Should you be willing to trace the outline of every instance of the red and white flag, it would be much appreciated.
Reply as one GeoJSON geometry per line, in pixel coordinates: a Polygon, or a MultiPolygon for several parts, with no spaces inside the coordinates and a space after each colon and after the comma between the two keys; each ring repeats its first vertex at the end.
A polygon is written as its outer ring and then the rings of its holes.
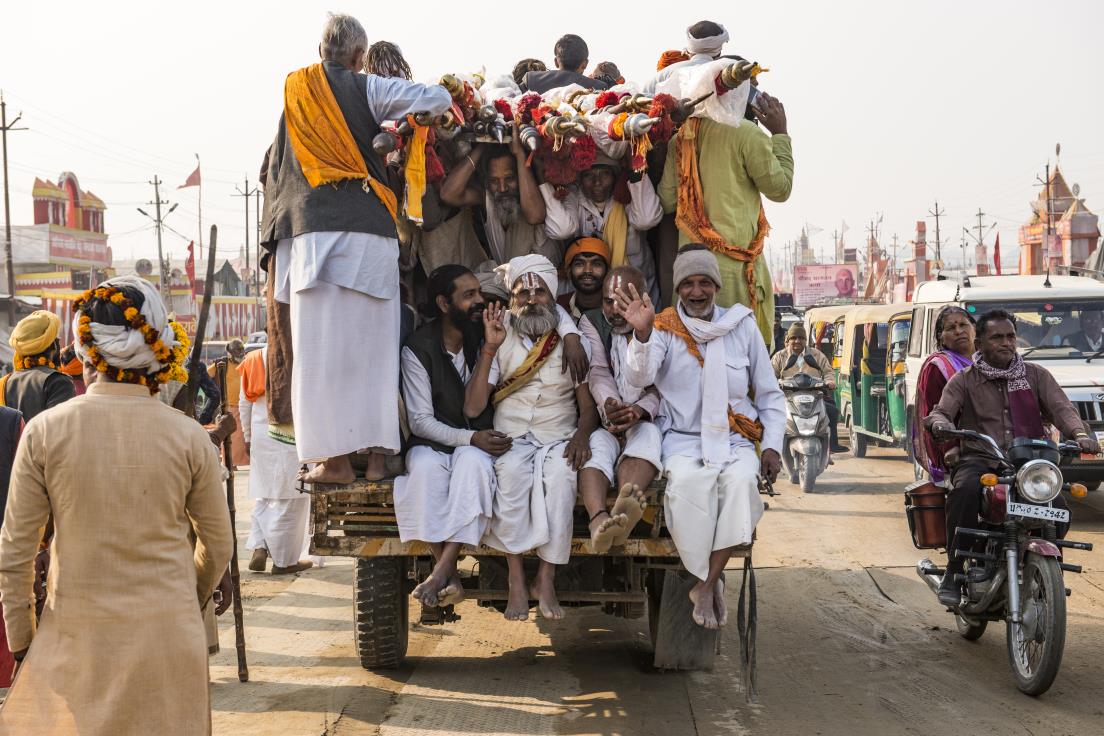
{"type": "Polygon", "coordinates": [[[193,173],[188,176],[184,184],[178,186],[178,189],[195,186],[199,186],[201,182],[200,165],[197,163],[197,167],[193,173]]]}
{"type": "Polygon", "coordinates": [[[1001,275],[1001,267],[1000,244],[1000,237],[998,231],[996,238],[994,249],[994,262],[996,275],[1001,275]]]}

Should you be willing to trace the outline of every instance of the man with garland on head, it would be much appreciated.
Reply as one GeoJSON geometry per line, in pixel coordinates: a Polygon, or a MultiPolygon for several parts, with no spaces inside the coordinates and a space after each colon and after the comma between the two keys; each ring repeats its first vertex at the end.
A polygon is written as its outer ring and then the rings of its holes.
{"type": "Polygon", "coordinates": [[[616,308],[633,329],[624,367],[627,384],[641,389],[654,385],[661,394],[664,418],[663,461],[666,479],[665,518],[683,565],[698,581],[691,591],[694,622],[711,630],[725,625],[727,615],[721,574],[734,549],[752,543],[754,530],[765,508],[758,492],[757,473],[773,481],[781,466],[780,449],[785,427],[785,401],[774,374],[767,349],[750,310],[746,306],[720,307],[715,299],[723,281],[714,255],[701,244],[684,246],[674,263],[674,278],[679,304],[656,316],[650,298],[631,284],[617,291],[616,308]]]}
{"type": "Polygon", "coordinates": [[[490,400],[494,406],[494,428],[511,439],[510,449],[495,461],[498,482],[491,521],[483,542],[506,553],[509,572],[509,597],[505,614],[508,620],[526,620],[530,597],[537,600],[542,617],[556,619],[564,617],[554,590],[555,566],[568,563],[578,474],[597,472],[604,477],[600,507],[591,513],[590,526],[593,547],[608,549],[611,538],[625,527],[625,516],[611,516],[605,507],[605,493],[612,479],[618,446],[611,435],[599,427],[599,416],[587,386],[571,379],[563,369],[564,354],[557,328],[558,319],[554,298],[558,283],[555,266],[541,255],[516,257],[499,269],[511,293],[508,325],[501,310],[492,306],[484,311],[484,343],[466,390],[464,413],[471,420],[481,415],[490,400]],[[526,584],[522,555],[534,549],[540,558],[539,570],[531,587],[526,584]]]}
{"type": "MultiPolygon", "coordinates": [[[[569,241],[579,238],[600,238],[610,251],[606,260],[609,266],[631,265],[644,273],[647,290],[654,300],[659,297],[654,256],[647,240],[647,232],[659,224],[663,215],[663,209],[651,180],[642,172],[630,171],[625,187],[618,187],[622,164],[599,150],[594,165],[578,174],[578,187],[570,191],[564,199],[556,199],[554,186],[546,182],[540,186],[546,209],[545,230],[550,238],[569,241]]],[[[602,275],[594,289],[599,299],[602,275]]]]}
{"type": "Polygon", "coordinates": [[[171,323],[155,288],[139,276],[123,276],[105,282],[74,303],[74,329],[88,393],[48,410],[27,425],[17,453],[0,544],[0,588],[9,643],[23,666],[0,711],[0,733],[173,733],[210,734],[211,728],[206,643],[202,614],[231,557],[234,544],[218,455],[205,430],[193,420],[151,396],[169,378],[180,379],[186,337],[181,326],[171,323]],[[45,609],[37,627],[34,614],[33,563],[43,526],[51,513],[57,530],[45,609]]]}
{"type": "Polygon", "coordinates": [[[598,238],[584,237],[574,241],[568,248],[563,261],[564,270],[572,285],[573,291],[560,295],[556,302],[569,313],[577,324],[585,311],[601,307],[602,283],[610,267],[610,251],[606,243],[598,238]]]}
{"type": "Polygon", "coordinates": [[[9,343],[14,350],[14,372],[0,378],[0,404],[16,409],[22,413],[24,421],[28,422],[42,412],[76,396],[76,389],[72,380],[58,369],[60,343],[58,339],[60,319],[56,314],[45,310],[38,310],[18,322],[10,336],[9,343]]]}
{"type": "Polygon", "coordinates": [[[400,451],[398,402],[400,333],[399,254],[396,225],[402,213],[394,192],[387,187],[384,163],[370,145],[382,121],[397,120],[414,111],[440,115],[453,103],[445,88],[361,73],[369,43],[363,26],[351,15],[329,15],[318,50],[323,61],[288,75],[284,89],[284,109],[276,138],[266,158],[264,212],[261,241],[275,256],[274,299],[289,304],[292,346],[291,395],[296,447],[300,461],[316,465],[302,477],[307,483],[350,483],[355,477],[349,454],[368,452],[366,478],[377,479],[385,475],[385,456],[400,451]],[[358,325],[357,339],[350,339],[349,324],[358,325]],[[364,391],[368,378],[375,379],[376,390],[364,391]]]}

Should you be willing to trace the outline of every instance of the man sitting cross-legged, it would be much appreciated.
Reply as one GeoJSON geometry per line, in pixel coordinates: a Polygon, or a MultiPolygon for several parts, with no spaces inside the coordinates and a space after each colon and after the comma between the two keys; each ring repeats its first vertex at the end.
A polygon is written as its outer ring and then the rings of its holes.
{"type": "Polygon", "coordinates": [[[395,508],[401,541],[419,540],[428,543],[437,562],[429,577],[415,588],[412,596],[427,606],[456,604],[463,599],[463,588],[456,569],[461,544],[478,545],[490,521],[495,484],[494,459],[510,449],[510,437],[492,429],[492,409],[488,402],[481,413],[469,419],[464,416],[464,390],[475,364],[483,334],[483,303],[479,281],[471,271],[460,265],[445,265],[433,270],[427,281],[428,300],[421,310],[430,321],[409,337],[401,353],[402,386],[412,438],[406,457],[407,474],[396,479],[394,487],[395,508]]]}
{"type": "MultiPolygon", "coordinates": [[[[624,444],[617,467],[617,485],[620,490],[611,514],[627,516],[624,530],[612,540],[612,545],[622,545],[640,519],[646,506],[644,491],[662,469],[661,449],[662,433],[653,420],[658,414],[660,399],[656,388],[640,389],[628,383],[625,368],[628,346],[632,328],[616,308],[617,290],[632,284],[640,294],[646,293],[644,273],[632,266],[622,266],[611,270],[603,282],[602,307],[586,311],[578,326],[589,342],[592,356],[589,387],[608,430],[622,439],[624,444]]],[[[586,471],[580,474],[580,492],[591,515],[606,507],[606,488],[591,482],[586,471]]],[[[599,554],[606,549],[594,549],[599,554]]]]}
{"type": "Polygon", "coordinates": [[[751,311],[742,304],[722,309],[714,301],[722,280],[715,256],[702,245],[685,246],[674,262],[674,283],[680,304],[656,316],[650,298],[631,284],[617,291],[616,307],[635,330],[626,355],[625,372],[628,384],[643,388],[654,384],[661,394],[666,425],[663,446],[666,521],[684,567],[699,580],[690,593],[694,622],[710,629],[725,625],[726,617],[721,574],[735,547],[750,544],[764,506],[757,489],[757,472],[773,480],[781,465],[779,450],[785,427],[785,405],[762,337],[751,311]],[[756,442],[761,450],[761,458],[756,458],[756,442]]]}
{"type": "MultiPolygon", "coordinates": [[[[577,384],[562,370],[563,354],[554,302],[557,284],[556,268],[542,255],[516,257],[500,269],[511,292],[509,325],[503,325],[503,311],[493,306],[484,311],[485,343],[467,388],[464,411],[469,419],[479,415],[493,395],[495,428],[512,438],[511,448],[495,462],[498,481],[492,518],[484,543],[506,552],[509,572],[508,620],[526,620],[530,595],[538,601],[540,612],[545,618],[563,618],[554,587],[555,567],[569,560],[577,472],[584,468],[602,471],[608,488],[616,455],[616,441],[599,426],[599,415],[585,383],[577,384]],[[541,561],[533,587],[527,587],[521,555],[535,548],[541,561]]],[[[594,534],[610,536],[624,528],[624,516],[614,522],[603,509],[594,534]]]]}

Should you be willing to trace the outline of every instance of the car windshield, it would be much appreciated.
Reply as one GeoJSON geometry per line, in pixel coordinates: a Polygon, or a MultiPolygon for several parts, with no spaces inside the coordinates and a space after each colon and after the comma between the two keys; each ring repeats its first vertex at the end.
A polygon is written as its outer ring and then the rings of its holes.
{"type": "MultiPolygon", "coordinates": [[[[1104,299],[1084,299],[1016,302],[1006,303],[999,306],[1014,315],[1017,321],[1018,343],[1021,355],[1029,356],[1034,360],[1040,360],[1087,356],[1093,355],[1104,347],[1104,299]]],[[[999,305],[980,303],[967,305],[967,310],[976,317],[999,305]]]]}

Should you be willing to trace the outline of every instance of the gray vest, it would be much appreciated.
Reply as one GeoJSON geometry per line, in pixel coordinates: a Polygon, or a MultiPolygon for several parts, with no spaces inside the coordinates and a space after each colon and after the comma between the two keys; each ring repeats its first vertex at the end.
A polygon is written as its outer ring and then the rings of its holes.
{"type": "MultiPolygon", "coordinates": [[[[307,181],[289,140],[285,118],[281,115],[277,136],[267,155],[263,177],[265,189],[261,243],[274,252],[276,241],[312,232],[336,231],[369,233],[389,238],[396,238],[395,225],[389,213],[373,192],[364,190],[362,180],[347,180],[312,188],[307,181]]],[[[323,66],[329,85],[371,175],[385,185],[388,181],[383,161],[371,149],[371,141],[380,129],[368,106],[366,77],[332,61],[323,61],[323,66]]]]}

